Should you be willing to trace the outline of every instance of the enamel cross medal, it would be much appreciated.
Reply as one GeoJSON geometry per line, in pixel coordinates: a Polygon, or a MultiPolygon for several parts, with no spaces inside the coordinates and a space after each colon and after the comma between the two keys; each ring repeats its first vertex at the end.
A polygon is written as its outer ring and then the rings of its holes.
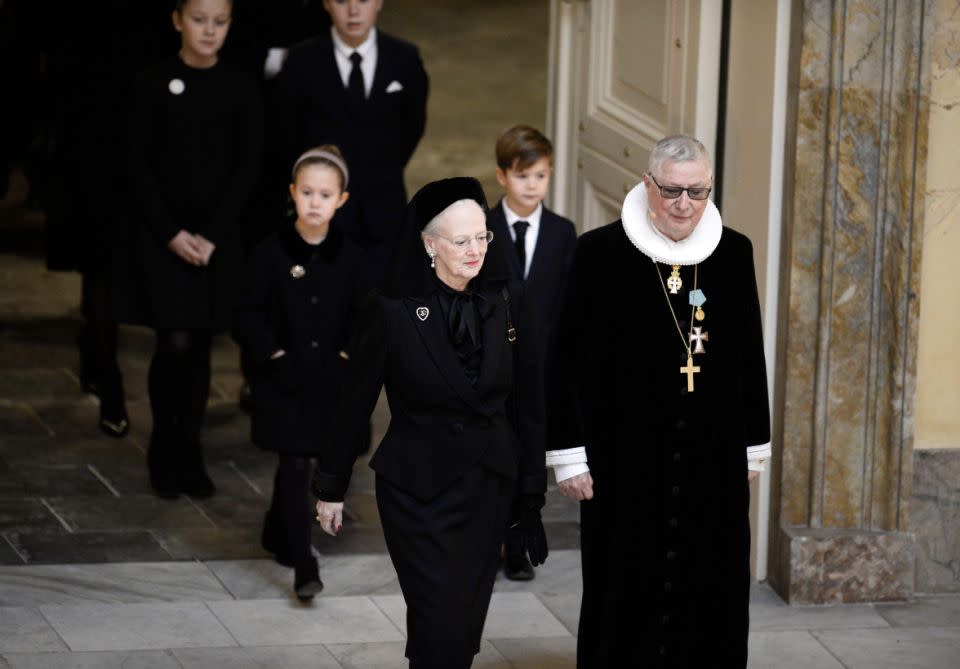
{"type": "Polygon", "coordinates": [[[666,284],[669,289],[671,294],[678,294],[678,292],[682,287],[683,283],[679,273],[680,265],[673,265],[671,275],[667,280],[666,284]]]}

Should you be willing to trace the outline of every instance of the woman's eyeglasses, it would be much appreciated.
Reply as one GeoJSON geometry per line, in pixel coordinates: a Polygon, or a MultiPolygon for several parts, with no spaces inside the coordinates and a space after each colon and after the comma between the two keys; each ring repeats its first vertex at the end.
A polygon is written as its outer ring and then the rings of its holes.
{"type": "Polygon", "coordinates": [[[690,199],[701,201],[707,199],[712,189],[711,187],[694,187],[684,188],[677,186],[664,186],[660,185],[652,174],[647,173],[659,189],[660,195],[665,199],[678,199],[685,190],[690,199]]]}
{"type": "Polygon", "coordinates": [[[453,238],[443,237],[442,238],[450,242],[459,249],[465,249],[469,245],[471,241],[475,241],[480,246],[484,246],[493,241],[494,233],[488,230],[484,233],[480,233],[474,237],[465,236],[453,238]]]}

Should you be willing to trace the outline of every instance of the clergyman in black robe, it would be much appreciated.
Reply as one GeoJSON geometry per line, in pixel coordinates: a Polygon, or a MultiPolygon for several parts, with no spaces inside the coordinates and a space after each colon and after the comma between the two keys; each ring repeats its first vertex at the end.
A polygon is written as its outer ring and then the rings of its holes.
{"type": "Polygon", "coordinates": [[[642,667],[746,667],[749,620],[749,484],[770,456],[769,404],[759,304],[751,243],[745,236],[723,225],[717,208],[708,199],[713,177],[705,147],[693,138],[680,136],[662,139],[651,152],[649,171],[625,199],[621,220],[584,234],[579,240],[558,327],[556,356],[548,386],[548,465],[553,466],[562,493],[581,502],[583,596],[578,634],[577,669],[599,669],[617,665],[616,658],[629,657],[642,667]]]}

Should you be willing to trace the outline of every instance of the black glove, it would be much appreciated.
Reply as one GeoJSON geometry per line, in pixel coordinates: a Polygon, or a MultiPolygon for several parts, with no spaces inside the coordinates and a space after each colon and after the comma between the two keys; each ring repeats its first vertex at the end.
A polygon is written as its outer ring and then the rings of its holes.
{"type": "Polygon", "coordinates": [[[540,510],[544,504],[544,495],[523,495],[517,502],[514,508],[515,523],[511,526],[519,530],[520,545],[521,551],[528,555],[531,565],[538,566],[544,563],[548,555],[547,539],[541,517],[540,510]]]}

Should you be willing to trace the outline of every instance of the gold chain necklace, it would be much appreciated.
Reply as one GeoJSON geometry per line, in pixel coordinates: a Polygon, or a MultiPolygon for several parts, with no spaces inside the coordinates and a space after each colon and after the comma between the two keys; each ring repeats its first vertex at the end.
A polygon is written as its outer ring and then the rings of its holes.
{"type": "MultiPolygon", "coordinates": [[[[656,261],[652,261],[663,291],[664,295],[675,324],[678,334],[681,338],[682,344],[687,353],[687,362],[686,366],[680,368],[680,373],[687,376],[687,388],[688,392],[694,392],[694,374],[701,372],[699,365],[694,367],[691,342],[693,338],[693,324],[696,307],[691,304],[690,331],[687,338],[684,338],[676,313],[670,300],[666,285],[660,272],[656,261]]],[[[698,263],[695,267],[694,284],[693,288],[695,294],[698,286],[698,263]]],[[[673,265],[672,269],[678,274],[679,270],[679,265],[673,265]]]]}

